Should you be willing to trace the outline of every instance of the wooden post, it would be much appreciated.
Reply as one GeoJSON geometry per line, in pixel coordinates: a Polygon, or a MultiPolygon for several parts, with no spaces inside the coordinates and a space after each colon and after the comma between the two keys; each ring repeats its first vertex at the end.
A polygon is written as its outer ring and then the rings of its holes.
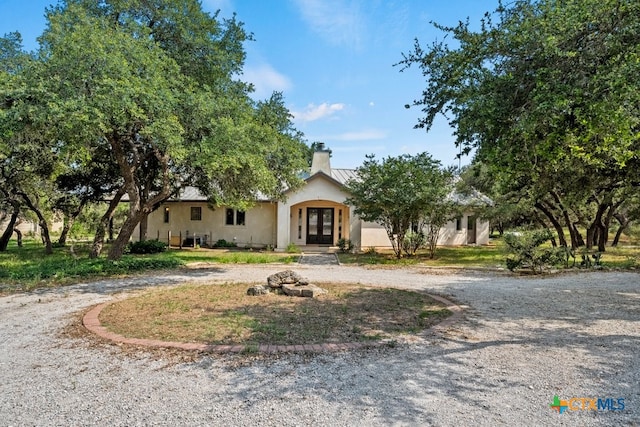
{"type": "Polygon", "coordinates": [[[182,241],[183,243],[182,237],[182,233],[180,230],[179,237],[179,248],[182,249],[182,241]]]}

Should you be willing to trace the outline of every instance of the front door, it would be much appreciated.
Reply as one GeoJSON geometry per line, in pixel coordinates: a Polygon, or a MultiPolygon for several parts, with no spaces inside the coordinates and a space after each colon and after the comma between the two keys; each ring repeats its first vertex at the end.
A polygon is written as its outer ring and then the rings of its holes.
{"type": "Polygon", "coordinates": [[[307,208],[307,233],[306,244],[324,244],[333,245],[334,214],[334,208],[307,208]]]}
{"type": "Polygon", "coordinates": [[[476,217],[470,216],[467,219],[467,244],[475,244],[476,242],[476,217]]]}

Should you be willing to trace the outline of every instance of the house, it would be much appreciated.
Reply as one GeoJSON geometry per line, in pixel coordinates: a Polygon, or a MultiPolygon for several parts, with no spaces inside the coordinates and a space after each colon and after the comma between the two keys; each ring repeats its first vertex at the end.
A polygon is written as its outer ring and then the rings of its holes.
{"type": "MultiPolygon", "coordinates": [[[[205,198],[195,188],[187,188],[176,198],[167,201],[148,216],[147,238],[157,238],[175,245],[212,244],[220,240],[234,243],[241,247],[271,247],[283,252],[291,243],[306,250],[335,246],[339,239],[350,239],[358,251],[370,248],[390,248],[391,244],[383,227],[376,223],[364,221],[354,214],[354,208],[344,203],[349,195],[345,189],[346,181],[356,177],[355,169],[333,169],[330,164],[330,151],[321,147],[313,156],[311,169],[301,189],[286,191],[284,201],[258,200],[254,206],[245,212],[228,207],[210,207],[205,198]]],[[[461,204],[469,207],[463,215],[446,225],[441,232],[438,244],[447,245],[486,244],[489,238],[489,224],[475,217],[472,207],[477,202],[485,203],[487,199],[479,193],[465,196],[455,193],[451,196],[461,204]]]]}

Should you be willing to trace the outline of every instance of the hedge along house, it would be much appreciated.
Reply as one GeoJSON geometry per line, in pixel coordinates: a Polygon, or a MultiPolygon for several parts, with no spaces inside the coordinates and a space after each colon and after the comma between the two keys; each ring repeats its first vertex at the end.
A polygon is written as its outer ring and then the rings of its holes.
{"type": "MultiPolygon", "coordinates": [[[[212,245],[221,240],[234,243],[241,247],[263,248],[269,246],[283,252],[291,243],[306,251],[323,250],[336,246],[340,239],[350,239],[357,251],[369,248],[391,248],[391,244],[384,228],[376,223],[362,221],[345,202],[349,195],[344,188],[348,180],[358,178],[354,169],[332,169],[330,163],[330,152],[322,146],[314,153],[310,173],[304,177],[304,185],[298,189],[285,192],[283,201],[259,200],[246,212],[227,207],[211,207],[205,198],[194,188],[187,188],[179,196],[164,203],[148,217],[148,238],[157,238],[174,246],[212,245]]],[[[478,193],[465,196],[453,192],[450,197],[468,208],[463,215],[445,226],[440,234],[438,245],[487,244],[489,237],[489,227],[488,222],[477,219],[471,206],[490,202],[487,198],[478,193]]]]}

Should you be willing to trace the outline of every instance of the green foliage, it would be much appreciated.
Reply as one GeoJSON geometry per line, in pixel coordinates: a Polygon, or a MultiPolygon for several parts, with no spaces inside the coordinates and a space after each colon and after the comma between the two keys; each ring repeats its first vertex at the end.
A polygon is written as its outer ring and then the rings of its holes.
{"type": "Polygon", "coordinates": [[[21,290],[26,291],[41,287],[56,286],[93,278],[107,277],[115,275],[135,273],[149,270],[174,269],[184,265],[184,261],[178,258],[159,254],[152,256],[127,255],[118,261],[110,261],[104,258],[90,259],[85,256],[88,248],[81,245],[75,246],[75,253],[66,248],[55,248],[51,256],[43,257],[44,251],[40,243],[35,245],[35,241],[26,241],[24,248],[11,248],[6,252],[0,254],[0,292],[21,290]]]}
{"type": "Polygon", "coordinates": [[[146,240],[144,241],[130,242],[127,247],[127,253],[138,254],[150,254],[159,253],[163,252],[167,250],[167,244],[158,240],[146,240]]]}
{"type": "Polygon", "coordinates": [[[397,257],[402,257],[402,248],[405,234],[414,226],[420,231],[429,217],[429,212],[435,209],[447,196],[451,189],[451,172],[442,170],[440,162],[434,159],[427,153],[422,153],[415,156],[405,155],[384,158],[380,164],[373,155],[368,156],[363,165],[357,169],[358,179],[349,181],[346,187],[351,196],[345,202],[353,205],[355,213],[364,220],[376,222],[384,227],[397,257]]]}
{"type": "Polygon", "coordinates": [[[216,241],[213,246],[215,248],[232,248],[237,247],[237,244],[234,242],[228,242],[224,239],[220,239],[216,241]]]}
{"type": "Polygon", "coordinates": [[[54,191],[54,181],[60,194],[34,195],[44,205],[35,207],[44,212],[55,200],[70,224],[84,204],[125,188],[131,208],[110,251],[110,259],[120,258],[133,231],[146,214],[188,182],[217,203],[245,209],[258,193],[277,199],[285,188],[294,189],[302,183],[297,174],[305,165],[306,148],[302,134],[294,128],[282,95],[276,92],[267,100],[255,101],[249,96],[252,86],[239,80],[245,60],[244,43],[252,38],[235,18],[220,20],[204,11],[198,0],[162,0],[161,6],[139,1],[105,1],[73,0],[46,10],[47,27],[41,38],[39,56],[31,58],[21,52],[19,35],[9,35],[0,41],[0,157],[6,147],[16,147],[21,140],[32,151],[24,151],[29,166],[48,166],[49,172],[40,174],[23,168],[27,178],[14,181],[29,183],[30,189],[54,191]]]}
{"type": "Polygon", "coordinates": [[[301,251],[300,249],[295,243],[291,242],[287,245],[286,250],[286,252],[289,253],[300,253],[301,251]]]}
{"type": "Polygon", "coordinates": [[[416,251],[421,248],[425,246],[427,240],[424,232],[420,231],[418,232],[410,231],[405,234],[404,239],[402,243],[402,249],[405,254],[411,256],[415,255],[416,251]]]}
{"type": "Polygon", "coordinates": [[[640,166],[638,128],[640,121],[640,31],[637,18],[640,14],[640,2],[629,0],[518,0],[498,7],[495,13],[484,16],[478,30],[472,30],[472,24],[462,21],[454,28],[435,24],[447,36],[424,48],[418,41],[400,64],[406,68],[412,65],[419,66],[426,80],[426,87],[414,105],[425,113],[416,126],[429,130],[438,115],[443,114],[455,129],[456,142],[465,154],[476,148],[475,160],[485,164],[491,195],[501,195],[495,206],[508,208],[488,213],[500,221],[517,220],[521,212],[530,220],[555,229],[560,244],[564,244],[565,234],[572,240],[566,244],[578,248],[584,239],[574,224],[580,224],[586,229],[585,244],[604,252],[610,219],[625,208],[625,201],[637,194],[640,166]]]}
{"type": "Polygon", "coordinates": [[[505,261],[507,268],[511,271],[521,268],[529,268],[535,273],[541,272],[544,267],[557,264],[562,261],[562,254],[554,248],[550,247],[542,246],[553,237],[552,233],[547,229],[540,230],[526,231],[515,233],[508,233],[504,235],[504,241],[508,255],[505,261]]]}
{"type": "Polygon", "coordinates": [[[337,245],[339,249],[342,253],[350,252],[354,249],[354,245],[350,239],[340,238],[337,243],[337,245]]]}

